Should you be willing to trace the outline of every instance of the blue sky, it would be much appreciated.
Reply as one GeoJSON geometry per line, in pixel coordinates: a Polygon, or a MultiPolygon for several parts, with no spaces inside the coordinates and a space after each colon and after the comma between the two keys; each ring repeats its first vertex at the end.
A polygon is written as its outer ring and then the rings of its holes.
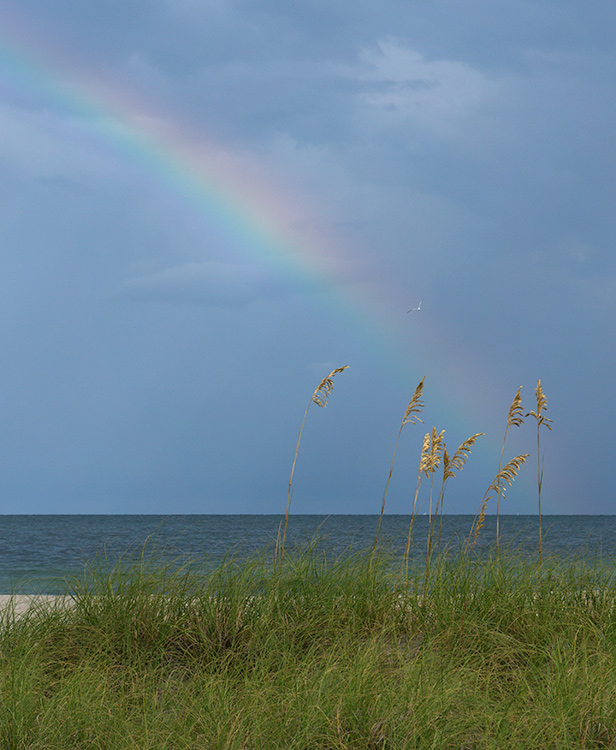
{"type": "MultiPolygon", "coordinates": [[[[497,469],[507,410],[520,384],[526,412],[533,408],[536,379],[542,379],[554,430],[542,433],[544,513],[612,513],[616,290],[614,175],[616,5],[610,2],[483,2],[219,0],[0,0],[0,241],[0,513],[284,513],[286,488],[302,416],[314,388],[335,366],[350,365],[337,379],[327,409],[310,409],[296,468],[292,511],[307,513],[378,513],[401,417],[418,381],[426,375],[424,424],[404,427],[386,511],[407,513],[414,491],[424,431],[443,428],[450,454],[471,434],[484,431],[463,472],[447,485],[445,512],[474,514],[497,469]],[[175,145],[189,155],[180,166],[175,145]]],[[[536,427],[530,420],[511,434],[504,455],[532,454],[502,506],[507,513],[536,512],[536,427]]]]}

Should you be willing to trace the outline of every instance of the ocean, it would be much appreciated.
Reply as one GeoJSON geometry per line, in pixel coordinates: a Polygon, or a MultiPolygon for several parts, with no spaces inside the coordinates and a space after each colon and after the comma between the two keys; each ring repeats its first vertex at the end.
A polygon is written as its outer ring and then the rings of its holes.
{"type": "MultiPolygon", "coordinates": [[[[274,548],[282,517],[277,515],[0,515],[0,594],[21,593],[63,593],[66,589],[66,581],[83,574],[86,563],[105,559],[111,564],[121,556],[139,554],[145,545],[171,561],[189,561],[203,565],[216,564],[231,555],[242,556],[274,548]]],[[[543,519],[543,554],[561,556],[602,555],[605,560],[616,559],[616,516],[546,515],[543,519]]],[[[361,550],[372,545],[378,520],[377,515],[295,515],[290,517],[287,535],[287,549],[316,543],[335,555],[345,554],[349,549],[361,550]]],[[[538,548],[538,516],[506,516],[500,522],[502,543],[525,555],[535,555],[538,548]]],[[[402,555],[408,531],[409,516],[387,515],[383,518],[381,537],[394,554],[402,555]]],[[[443,516],[441,543],[457,550],[468,536],[473,520],[471,515],[443,516]]],[[[413,555],[420,557],[425,554],[428,525],[428,516],[417,516],[413,533],[413,555]]],[[[488,516],[478,538],[477,551],[485,551],[495,544],[496,516],[488,516]]]]}

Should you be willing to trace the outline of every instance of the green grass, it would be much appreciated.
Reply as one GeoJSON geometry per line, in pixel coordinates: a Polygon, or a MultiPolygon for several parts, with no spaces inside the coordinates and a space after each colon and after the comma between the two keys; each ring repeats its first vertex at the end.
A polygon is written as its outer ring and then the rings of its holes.
{"type": "MultiPolygon", "coordinates": [[[[325,407],[336,375],[347,367],[334,369],[317,387],[304,414],[290,474],[284,523],[273,554],[229,560],[214,569],[174,565],[149,552],[109,567],[104,559],[86,567],[83,578],[72,582],[57,605],[32,607],[23,617],[5,609],[0,622],[0,750],[63,750],[89,748],[121,750],[317,750],[417,748],[473,750],[483,748],[616,748],[616,592],[613,565],[599,560],[550,560],[543,555],[539,531],[539,559],[522,558],[502,548],[500,536],[493,554],[479,556],[475,545],[491,499],[497,497],[497,508],[529,454],[502,461],[508,427],[523,423],[520,388],[510,407],[498,471],[482,499],[469,536],[456,552],[439,548],[445,484],[462,469],[480,432],[469,437],[450,458],[441,429],[424,434],[405,552],[401,559],[393,559],[378,536],[402,427],[421,421],[423,378],[406,409],[394,449],[374,542],[366,552],[350,551],[336,561],[328,558],[315,542],[303,550],[285,548],[295,465],[310,403],[325,407]],[[422,480],[429,481],[429,533],[423,565],[409,555],[422,480]],[[434,475],[442,467],[440,490],[434,475]]],[[[536,427],[551,422],[542,415],[547,403],[538,381],[536,427]]],[[[543,473],[538,436],[538,514],[543,473]]]]}
{"type": "Polygon", "coordinates": [[[602,562],[523,559],[505,551],[486,559],[465,555],[433,558],[426,597],[424,568],[411,568],[407,579],[399,579],[399,564],[382,551],[350,554],[333,562],[313,547],[303,551],[287,549],[284,566],[273,566],[271,555],[226,562],[205,577],[190,568],[175,568],[150,555],[109,569],[95,564],[67,589],[73,606],[41,606],[18,618],[7,610],[0,628],[0,747],[7,750],[89,748],[158,749],[365,748],[601,748],[616,747],[616,595],[613,566],[602,562]]]}

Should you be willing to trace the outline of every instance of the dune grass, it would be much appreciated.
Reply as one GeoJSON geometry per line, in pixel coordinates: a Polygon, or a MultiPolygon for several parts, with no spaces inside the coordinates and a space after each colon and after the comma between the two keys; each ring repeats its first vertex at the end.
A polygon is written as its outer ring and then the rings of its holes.
{"type": "MultiPolygon", "coordinates": [[[[89,748],[116,750],[318,750],[416,748],[475,750],[493,748],[616,748],[616,569],[612,561],[551,559],[542,554],[540,526],[538,557],[522,557],[504,546],[497,529],[496,549],[480,557],[475,544],[485,520],[487,504],[496,495],[497,508],[529,454],[514,457],[502,466],[508,427],[522,424],[520,389],[509,411],[498,471],[481,501],[469,535],[455,552],[434,541],[437,517],[442,522],[445,484],[462,470],[480,433],[473,434],[449,457],[442,430],[433,429],[424,436],[403,559],[393,558],[380,530],[401,433],[405,424],[420,422],[424,378],[416,388],[398,432],[373,543],[367,550],[350,550],[334,560],[315,542],[300,548],[286,549],[293,479],[302,433],[310,405],[326,406],[335,375],[348,368],[342,366],[321,381],[304,412],[289,479],[285,515],[273,553],[230,559],[207,572],[198,564],[177,565],[148,548],[111,566],[104,557],[86,566],[82,578],[67,582],[66,595],[50,603],[41,601],[20,615],[10,606],[0,613],[0,748],[8,750],[63,750],[89,748]],[[427,541],[412,539],[422,479],[429,480],[429,525],[427,541]],[[409,554],[411,543],[425,548],[425,565],[409,554]],[[441,468],[440,488],[434,477],[441,468]]],[[[543,415],[547,402],[537,382],[537,425],[539,515],[543,472],[538,429],[552,422],[543,415]]]]}
{"type": "Polygon", "coordinates": [[[284,567],[273,565],[271,555],[226,562],[206,576],[190,568],[172,568],[155,556],[121,562],[110,570],[94,564],[66,590],[71,602],[35,607],[19,618],[7,609],[0,627],[0,747],[9,749],[126,748],[237,748],[311,748],[605,748],[616,746],[616,594],[613,565],[607,563],[520,558],[501,549],[499,556],[439,555],[433,560],[427,593],[424,569],[410,566],[406,577],[399,577],[399,565],[381,548],[330,560],[314,546],[304,550],[287,550],[284,567]]]}

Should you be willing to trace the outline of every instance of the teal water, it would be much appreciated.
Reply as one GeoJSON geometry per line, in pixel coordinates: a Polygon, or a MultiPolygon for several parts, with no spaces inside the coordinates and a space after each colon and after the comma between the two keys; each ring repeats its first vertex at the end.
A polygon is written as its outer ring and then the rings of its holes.
{"type": "MultiPolygon", "coordinates": [[[[171,560],[190,560],[200,564],[215,563],[232,554],[246,555],[269,548],[273,549],[282,517],[278,515],[196,515],[163,516],[151,515],[0,515],[0,593],[61,593],[65,588],[65,578],[82,574],[86,562],[104,554],[111,563],[124,553],[135,554],[148,542],[171,560]]],[[[544,553],[562,556],[586,554],[616,558],[616,516],[543,516],[544,553]]],[[[359,549],[372,545],[378,518],[372,515],[350,515],[324,516],[305,515],[290,517],[287,546],[305,546],[318,535],[320,545],[335,554],[342,554],[351,547],[359,549]]],[[[538,544],[538,525],[536,516],[501,516],[502,541],[524,554],[536,555],[538,544]]],[[[402,554],[408,529],[409,516],[384,516],[381,534],[392,552],[402,554]]],[[[443,517],[442,544],[456,549],[468,535],[473,519],[470,515],[443,517]]],[[[414,529],[414,554],[420,557],[425,554],[428,520],[426,516],[418,516],[414,529]]],[[[495,541],[495,516],[488,516],[477,545],[478,551],[487,550],[495,541]]]]}

